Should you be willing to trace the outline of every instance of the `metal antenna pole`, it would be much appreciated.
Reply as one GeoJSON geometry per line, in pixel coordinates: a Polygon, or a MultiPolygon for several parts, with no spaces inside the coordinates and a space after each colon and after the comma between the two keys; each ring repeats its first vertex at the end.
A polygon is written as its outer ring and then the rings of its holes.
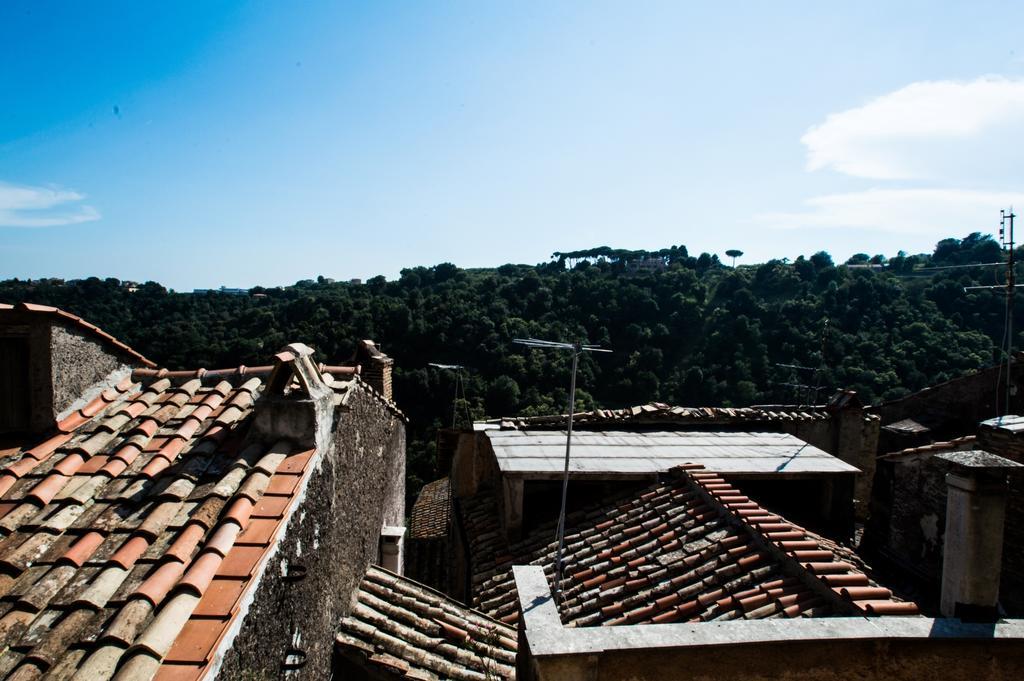
{"type": "Polygon", "coordinates": [[[562,487],[561,504],[557,531],[558,537],[558,545],[556,555],[556,579],[554,589],[554,594],[557,599],[560,595],[563,573],[563,554],[568,483],[575,396],[575,390],[578,359],[582,351],[581,345],[578,341],[573,352],[572,370],[568,403],[568,421],[562,487]]]}
{"type": "MultiPolygon", "coordinates": [[[[466,367],[462,365],[434,363],[432,362],[427,365],[433,367],[443,370],[450,370],[455,372],[455,382],[452,412],[452,430],[456,430],[457,422],[458,401],[461,387],[464,401],[465,401],[465,390],[462,384],[462,372],[466,367]]],[[[467,407],[467,416],[468,414],[468,405],[467,407]]]]}
{"type": "Polygon", "coordinates": [[[569,395],[568,400],[568,416],[567,433],[562,488],[561,504],[557,528],[557,546],[555,566],[555,582],[553,586],[553,595],[556,601],[560,600],[563,572],[563,559],[565,524],[570,461],[572,432],[575,401],[575,388],[579,356],[586,352],[601,352],[608,353],[613,351],[579,341],[572,343],[556,342],[530,338],[521,339],[517,337],[513,342],[529,347],[567,350],[571,351],[573,356],[569,395]]]}
{"type": "Polygon", "coordinates": [[[454,430],[457,424],[457,411],[459,392],[459,385],[461,377],[461,370],[456,370],[455,390],[453,398],[452,428],[454,430]]]}

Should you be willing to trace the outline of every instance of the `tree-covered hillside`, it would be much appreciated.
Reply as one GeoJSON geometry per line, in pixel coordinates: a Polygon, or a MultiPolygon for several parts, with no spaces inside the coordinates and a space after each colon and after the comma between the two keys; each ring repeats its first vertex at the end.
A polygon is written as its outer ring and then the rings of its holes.
{"type": "Polygon", "coordinates": [[[930,256],[854,256],[848,266],[836,266],[827,253],[733,268],[710,255],[690,256],[683,246],[651,252],[599,248],[556,254],[551,262],[535,266],[506,265],[493,269],[465,270],[449,264],[403,270],[397,281],[377,277],[362,284],[304,281],[287,288],[253,289],[251,296],[174,293],[151,281],[132,292],[118,280],[0,281],[0,301],[54,304],[93,322],[168,368],[211,367],[263,364],[286,342],[302,341],[316,347],[320,361],[343,361],[351,355],[355,339],[374,338],[396,362],[395,398],[410,418],[410,494],[432,474],[434,429],[452,418],[453,375],[428,366],[431,361],[470,366],[465,389],[472,418],[564,410],[569,357],[561,353],[522,349],[510,341],[521,336],[569,340],[583,337],[615,352],[581,359],[579,405],[613,407],[656,401],[690,405],[735,405],[796,400],[804,396],[786,383],[814,383],[823,387],[821,399],[838,387],[856,389],[865,401],[889,399],[994,362],[1004,333],[1003,297],[994,291],[963,292],[966,285],[1001,283],[999,268],[954,266],[1000,261],[1000,247],[990,237],[973,234],[964,239],[943,239],[930,256]],[[781,367],[778,363],[820,368],[817,374],[781,367]],[[639,258],[657,267],[631,267],[639,258]]]}

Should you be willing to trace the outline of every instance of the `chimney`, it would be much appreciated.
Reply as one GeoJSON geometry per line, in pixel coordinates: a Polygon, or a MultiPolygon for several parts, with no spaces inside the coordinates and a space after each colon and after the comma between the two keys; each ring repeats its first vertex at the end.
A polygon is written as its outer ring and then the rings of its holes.
{"type": "Polygon", "coordinates": [[[940,609],[944,616],[970,620],[993,621],[998,618],[998,605],[1003,543],[1003,533],[1008,487],[1007,474],[1024,466],[1004,458],[981,450],[942,453],[934,458],[944,461],[951,469],[946,476],[948,488],[940,609]]]}
{"type": "Polygon", "coordinates": [[[325,447],[331,436],[333,426],[334,392],[325,382],[319,369],[312,359],[314,351],[303,343],[291,343],[274,356],[274,364],[265,386],[263,396],[257,406],[249,435],[250,439],[261,441],[290,440],[300,448],[325,447]]]}
{"type": "Polygon", "coordinates": [[[1024,417],[1016,415],[1007,415],[982,421],[978,427],[978,444],[983,449],[1018,463],[1024,463],[1024,417]]]}
{"type": "Polygon", "coordinates": [[[394,360],[380,351],[373,340],[363,340],[358,343],[353,362],[361,367],[361,378],[384,396],[389,401],[393,401],[392,382],[392,369],[394,360]]]}

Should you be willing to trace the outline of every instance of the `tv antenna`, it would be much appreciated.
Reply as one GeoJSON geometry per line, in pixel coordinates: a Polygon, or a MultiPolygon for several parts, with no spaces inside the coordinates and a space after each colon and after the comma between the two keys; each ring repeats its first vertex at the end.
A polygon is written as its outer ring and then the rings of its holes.
{"type": "Polygon", "coordinates": [[[455,388],[453,400],[452,415],[452,430],[456,430],[459,399],[461,393],[462,399],[468,421],[472,421],[469,411],[468,402],[465,391],[465,385],[462,374],[466,368],[464,365],[435,363],[432,362],[427,365],[433,367],[443,370],[455,372],[455,388]]]}
{"type": "Polygon", "coordinates": [[[776,385],[792,389],[795,397],[801,406],[808,404],[816,405],[818,402],[819,391],[826,386],[808,384],[799,382],[798,372],[806,372],[811,374],[811,380],[815,383],[821,368],[808,367],[794,364],[782,363],[775,363],[775,366],[781,369],[788,369],[793,380],[786,382],[776,383],[776,385]],[[811,395],[812,390],[814,396],[811,402],[811,395]]]}
{"type": "Polygon", "coordinates": [[[572,366],[568,404],[568,420],[560,510],[557,528],[557,536],[558,542],[555,566],[556,577],[553,592],[555,599],[559,599],[563,574],[563,555],[566,509],[572,432],[575,400],[575,391],[578,361],[582,354],[590,352],[612,353],[611,349],[604,349],[592,344],[586,344],[581,341],[571,343],[559,342],[530,338],[514,338],[514,343],[533,348],[567,350],[572,352],[572,366]]]}

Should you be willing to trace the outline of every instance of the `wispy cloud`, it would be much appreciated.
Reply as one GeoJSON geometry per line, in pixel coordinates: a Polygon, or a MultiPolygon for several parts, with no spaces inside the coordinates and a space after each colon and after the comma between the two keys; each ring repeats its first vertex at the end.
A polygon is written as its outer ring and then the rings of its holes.
{"type": "Polygon", "coordinates": [[[866,191],[826,195],[809,199],[804,202],[805,209],[800,211],[768,213],[755,217],[758,223],[777,228],[849,228],[879,230],[912,234],[956,235],[976,231],[989,231],[997,216],[999,208],[1012,205],[1024,206],[1024,193],[979,191],[952,189],[873,189],[866,191]]]}
{"type": "Polygon", "coordinates": [[[801,209],[757,215],[754,221],[767,226],[782,228],[850,228],[942,236],[989,230],[1001,207],[1024,204],[1024,193],[1005,189],[1024,185],[1024,173],[1015,156],[1024,139],[1024,81],[991,76],[968,81],[924,81],[911,84],[855,108],[828,115],[823,122],[810,128],[801,139],[807,150],[807,168],[811,172],[830,169],[849,176],[880,181],[880,186],[871,190],[817,196],[804,201],[801,209]]]}
{"type": "Polygon", "coordinates": [[[99,220],[101,214],[92,206],[80,203],[87,197],[76,191],[52,187],[20,185],[0,182],[0,227],[14,227],[35,228],[67,225],[99,220]]]}
{"type": "Polygon", "coordinates": [[[847,175],[877,179],[971,180],[1005,178],[1006,173],[1020,174],[1016,151],[1024,140],[1024,80],[989,76],[970,81],[925,81],[913,83],[893,92],[874,99],[862,106],[828,115],[824,122],[809,129],[801,140],[808,150],[807,165],[810,170],[830,168],[847,175]]]}

